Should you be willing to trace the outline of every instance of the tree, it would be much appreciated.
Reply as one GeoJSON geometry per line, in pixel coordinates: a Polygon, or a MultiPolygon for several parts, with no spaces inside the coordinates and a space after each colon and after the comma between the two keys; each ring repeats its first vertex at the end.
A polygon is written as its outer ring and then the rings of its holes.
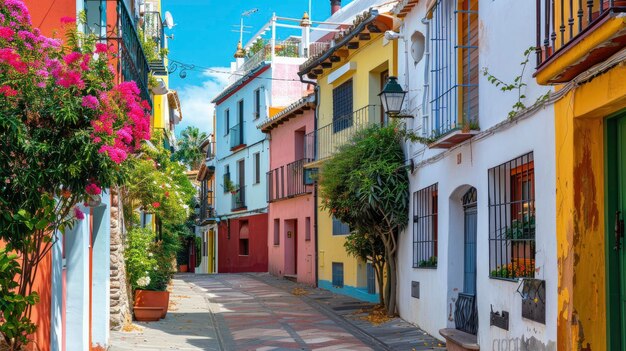
{"type": "Polygon", "coordinates": [[[205,158],[205,154],[201,149],[201,145],[208,137],[206,133],[200,131],[197,127],[189,126],[181,132],[181,138],[178,142],[178,150],[174,153],[173,158],[184,163],[188,168],[193,170],[198,169],[205,158]]]}
{"type": "Polygon", "coordinates": [[[397,131],[396,124],[384,127],[374,126],[358,132],[349,142],[339,148],[338,152],[322,166],[319,179],[321,203],[323,208],[329,211],[337,218],[346,223],[352,228],[356,228],[355,235],[372,235],[380,239],[384,247],[384,257],[388,274],[388,285],[382,290],[388,315],[393,316],[396,310],[397,273],[396,266],[397,240],[398,233],[408,224],[408,177],[404,162],[404,155],[401,145],[403,138],[397,131]]]}
{"type": "Polygon", "coordinates": [[[10,299],[0,299],[0,334],[9,345],[10,350],[20,350],[36,326],[30,320],[32,309],[39,299],[33,287],[40,261],[49,253],[57,234],[85,217],[76,204],[89,201],[100,195],[101,191],[121,182],[123,178],[123,165],[130,154],[134,153],[142,141],[150,137],[149,104],[139,98],[139,90],[133,81],[115,85],[115,74],[110,62],[112,54],[106,44],[97,42],[97,37],[78,33],[74,18],[63,18],[67,31],[65,43],[41,35],[38,29],[32,27],[28,10],[21,0],[0,0],[0,166],[0,240],[6,244],[6,250],[0,254],[2,260],[17,261],[18,267],[11,263],[10,273],[18,280],[10,299]]]}
{"type": "Polygon", "coordinates": [[[347,253],[365,262],[369,261],[373,264],[377,284],[381,293],[379,294],[380,304],[384,306],[385,304],[383,290],[384,292],[385,249],[384,244],[379,236],[368,234],[359,230],[355,230],[346,237],[346,241],[344,243],[344,247],[347,253]]]}

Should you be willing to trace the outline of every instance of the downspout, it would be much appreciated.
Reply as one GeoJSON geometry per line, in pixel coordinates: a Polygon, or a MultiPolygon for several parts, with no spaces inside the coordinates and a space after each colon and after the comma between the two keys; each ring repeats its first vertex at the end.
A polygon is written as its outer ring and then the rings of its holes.
{"type": "MultiPolygon", "coordinates": [[[[317,224],[318,220],[318,186],[316,180],[314,187],[313,195],[314,197],[314,234],[315,256],[315,287],[318,287],[319,273],[319,261],[318,232],[318,228],[317,224]]],[[[310,84],[314,85],[315,103],[316,105],[314,113],[314,131],[317,131],[318,125],[319,108],[320,102],[319,86],[316,81],[306,80],[303,78],[303,74],[299,72],[298,74],[301,82],[305,84],[310,84]]],[[[317,145],[318,144],[314,143],[314,155],[317,154],[317,145]]]]}
{"type": "Polygon", "coordinates": [[[430,45],[430,21],[425,17],[420,21],[426,25],[425,45],[424,58],[425,63],[424,74],[423,96],[422,107],[422,136],[427,136],[427,132],[428,120],[430,116],[426,108],[430,85],[429,81],[430,45]]]}

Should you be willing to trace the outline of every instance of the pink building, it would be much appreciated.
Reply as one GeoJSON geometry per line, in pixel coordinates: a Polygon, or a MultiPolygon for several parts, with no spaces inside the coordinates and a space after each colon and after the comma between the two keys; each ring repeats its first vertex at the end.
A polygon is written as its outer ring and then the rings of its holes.
{"type": "Polygon", "coordinates": [[[310,161],[305,159],[305,135],[314,130],[314,95],[312,94],[299,100],[273,116],[258,127],[265,133],[269,134],[270,144],[270,170],[267,174],[267,189],[269,206],[268,233],[269,272],[274,275],[290,277],[302,283],[316,285],[316,253],[314,185],[309,173],[302,165],[310,161]]]}

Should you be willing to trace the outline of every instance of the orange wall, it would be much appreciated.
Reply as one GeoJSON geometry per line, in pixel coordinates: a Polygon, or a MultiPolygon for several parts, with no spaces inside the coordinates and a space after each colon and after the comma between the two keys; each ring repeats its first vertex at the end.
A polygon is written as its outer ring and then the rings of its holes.
{"type": "MultiPolygon", "coordinates": [[[[70,17],[75,18],[77,14],[76,11],[76,0],[24,0],[25,3],[29,9],[33,26],[40,29],[45,36],[52,36],[55,32],[58,32],[61,24],[60,19],[63,17],[70,17]]],[[[60,33],[54,36],[56,37],[60,37],[60,33]]]]}

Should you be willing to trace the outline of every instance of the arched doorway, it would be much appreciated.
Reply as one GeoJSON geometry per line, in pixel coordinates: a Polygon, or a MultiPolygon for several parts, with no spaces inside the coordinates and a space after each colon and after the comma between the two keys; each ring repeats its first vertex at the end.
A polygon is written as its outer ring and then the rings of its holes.
{"type": "Polygon", "coordinates": [[[463,195],[462,201],[464,213],[464,276],[463,293],[476,295],[476,281],[477,263],[476,261],[477,251],[477,193],[476,188],[472,187],[463,195]]]}

